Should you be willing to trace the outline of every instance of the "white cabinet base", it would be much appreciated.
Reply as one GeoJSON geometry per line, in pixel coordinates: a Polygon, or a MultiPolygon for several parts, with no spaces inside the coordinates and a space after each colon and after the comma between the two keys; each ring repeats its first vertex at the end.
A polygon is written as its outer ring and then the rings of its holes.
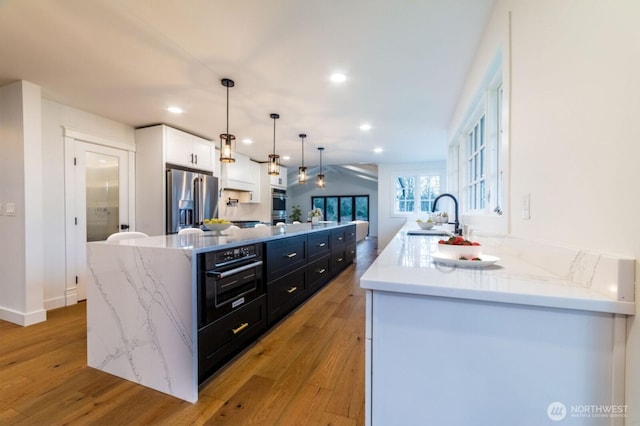
{"type": "Polygon", "coordinates": [[[604,313],[424,296],[418,296],[375,291],[367,299],[367,360],[367,424],[378,425],[400,424],[405,425],[523,425],[552,423],[546,411],[552,402],[562,402],[567,410],[563,424],[598,425],[623,424],[623,418],[601,417],[577,418],[571,411],[572,407],[591,405],[601,406],[624,405],[624,376],[616,373],[624,366],[624,342],[620,343],[620,334],[624,335],[624,317],[604,313]]]}

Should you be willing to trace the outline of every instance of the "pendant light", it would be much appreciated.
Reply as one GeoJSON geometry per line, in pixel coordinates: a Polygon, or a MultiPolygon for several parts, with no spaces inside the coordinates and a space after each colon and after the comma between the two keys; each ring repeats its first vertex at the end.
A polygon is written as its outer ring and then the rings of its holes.
{"type": "Polygon", "coordinates": [[[298,181],[298,183],[303,184],[305,184],[307,180],[307,167],[304,166],[304,139],[305,139],[307,135],[302,133],[298,135],[301,138],[302,142],[302,164],[299,168],[298,181]]]}
{"type": "Polygon", "coordinates": [[[221,84],[227,88],[227,96],[226,119],[226,133],[220,134],[220,161],[223,163],[234,163],[236,158],[233,158],[233,149],[232,144],[235,139],[235,136],[229,133],[229,88],[235,85],[234,81],[230,79],[225,78],[221,80],[221,84]]]}
{"type": "Polygon", "coordinates": [[[273,153],[269,155],[268,174],[274,176],[278,176],[280,171],[279,156],[275,152],[276,130],[276,120],[279,119],[279,114],[271,113],[270,116],[274,121],[273,147],[273,153]]]}
{"type": "Polygon", "coordinates": [[[324,188],[325,186],[325,177],[323,173],[322,172],[322,153],[324,149],[323,147],[318,147],[320,148],[317,148],[320,153],[320,172],[317,176],[317,180],[316,185],[320,188],[324,188]]]}

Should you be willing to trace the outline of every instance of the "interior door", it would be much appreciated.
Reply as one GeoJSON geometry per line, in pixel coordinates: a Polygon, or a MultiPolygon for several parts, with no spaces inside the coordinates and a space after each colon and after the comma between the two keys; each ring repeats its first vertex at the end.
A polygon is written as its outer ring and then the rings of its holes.
{"type": "Polygon", "coordinates": [[[66,284],[67,305],[86,298],[87,270],[86,242],[105,240],[110,234],[129,229],[130,208],[129,195],[130,153],[126,150],[85,142],[67,137],[65,144],[66,165],[65,170],[67,194],[66,199],[67,212],[66,249],[67,253],[66,284]]]}

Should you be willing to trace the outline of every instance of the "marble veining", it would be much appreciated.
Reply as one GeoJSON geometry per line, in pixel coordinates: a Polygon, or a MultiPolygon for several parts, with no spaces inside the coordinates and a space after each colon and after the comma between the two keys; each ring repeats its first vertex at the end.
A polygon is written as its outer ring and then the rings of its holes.
{"type": "Polygon", "coordinates": [[[91,366],[190,401],[197,401],[197,379],[195,375],[196,352],[194,327],[191,255],[190,251],[121,245],[89,244],[88,253],[90,280],[88,291],[88,362],[91,366]]]}
{"type": "Polygon", "coordinates": [[[391,241],[361,279],[361,286],[367,289],[492,301],[626,314],[635,314],[635,259],[586,250],[580,250],[505,236],[479,235],[473,239],[481,242],[484,254],[497,256],[501,258],[497,264],[480,269],[462,268],[434,263],[432,255],[437,253],[437,242],[440,237],[407,235],[408,224],[391,241]]]}

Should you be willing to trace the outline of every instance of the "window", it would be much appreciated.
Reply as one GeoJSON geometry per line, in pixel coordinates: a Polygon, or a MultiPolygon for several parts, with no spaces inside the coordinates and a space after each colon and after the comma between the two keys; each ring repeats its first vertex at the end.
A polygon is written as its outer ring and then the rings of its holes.
{"type": "Polygon", "coordinates": [[[504,99],[502,78],[499,68],[481,90],[475,104],[470,108],[466,124],[461,127],[458,156],[459,160],[461,179],[459,183],[461,192],[462,211],[468,214],[488,214],[494,212],[502,215],[502,209],[504,186],[502,182],[503,172],[502,148],[503,144],[503,119],[504,99]]]}
{"type": "Polygon", "coordinates": [[[483,114],[468,133],[467,143],[468,163],[468,185],[467,189],[468,199],[468,209],[473,210],[484,209],[486,202],[486,190],[485,158],[486,154],[485,131],[485,117],[483,114]]]}
{"type": "Polygon", "coordinates": [[[413,175],[399,176],[395,178],[395,193],[394,214],[417,213],[431,212],[434,200],[441,192],[442,173],[438,172],[430,173],[417,173],[413,175]]]}
{"type": "Polygon", "coordinates": [[[359,195],[357,196],[315,196],[311,197],[311,202],[312,208],[320,208],[323,212],[323,216],[324,220],[333,221],[338,221],[369,220],[369,195],[359,195]]]}

